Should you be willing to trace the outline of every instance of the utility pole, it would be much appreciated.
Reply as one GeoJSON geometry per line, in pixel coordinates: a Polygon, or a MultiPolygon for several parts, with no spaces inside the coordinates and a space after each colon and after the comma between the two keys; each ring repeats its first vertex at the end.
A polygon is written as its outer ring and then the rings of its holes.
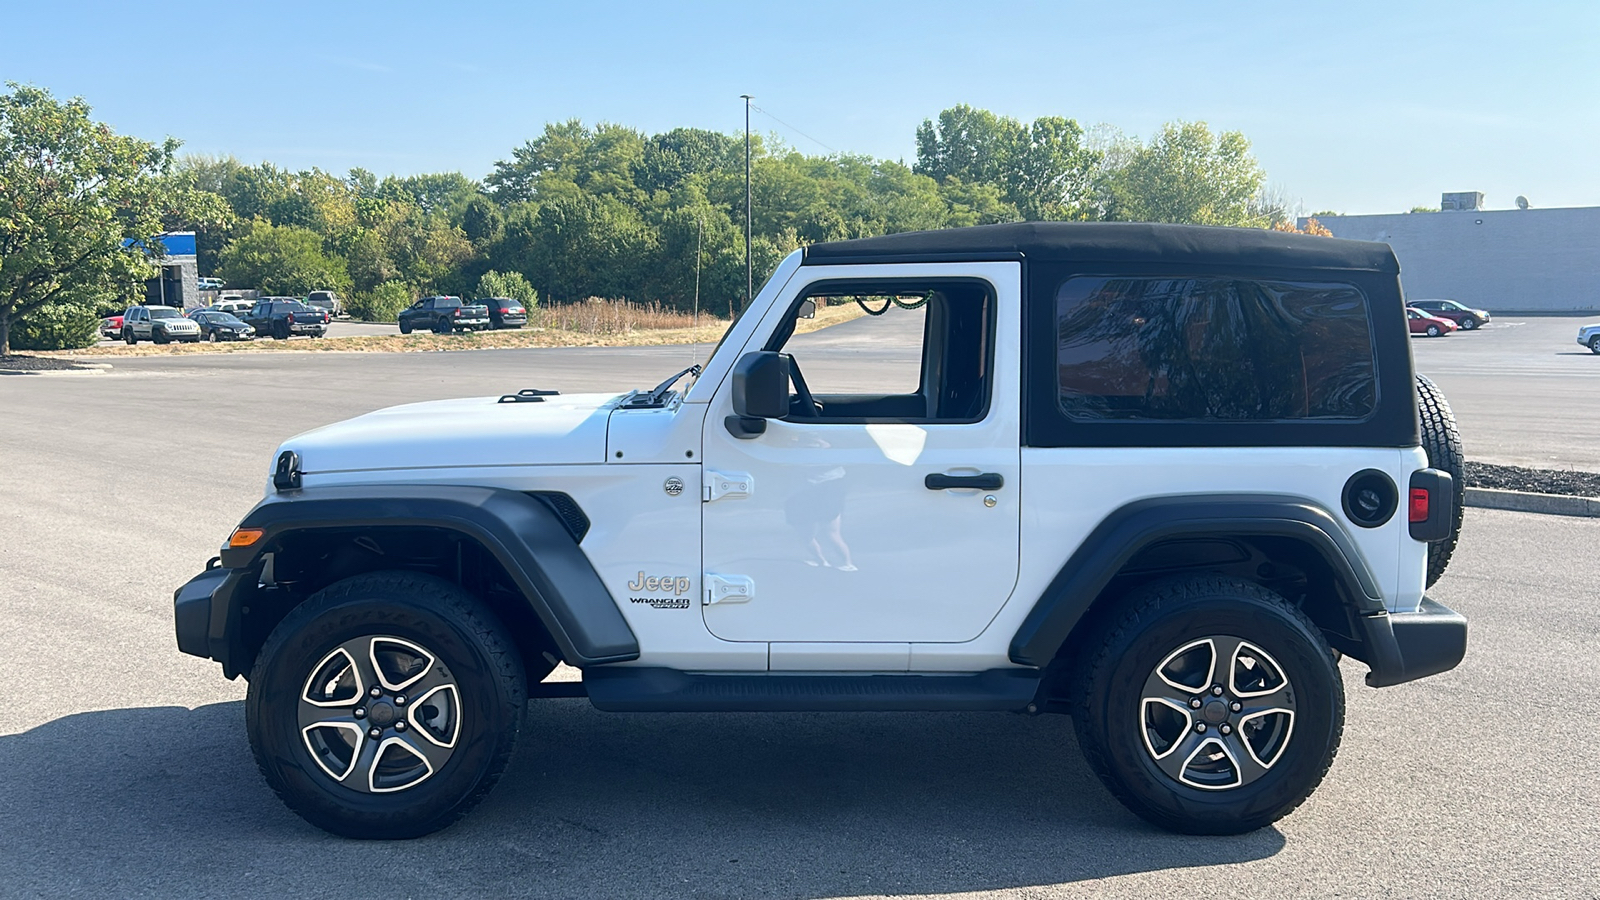
{"type": "Polygon", "coordinates": [[[747,292],[745,300],[746,306],[753,298],[752,226],[753,222],[751,174],[750,102],[754,95],[740,95],[745,102],[745,163],[746,187],[746,246],[747,292]]]}

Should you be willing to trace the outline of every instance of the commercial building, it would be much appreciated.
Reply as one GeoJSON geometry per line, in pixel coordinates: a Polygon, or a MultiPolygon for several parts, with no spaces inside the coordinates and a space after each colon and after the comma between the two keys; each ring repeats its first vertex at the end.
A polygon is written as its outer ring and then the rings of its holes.
{"type": "Polygon", "coordinates": [[[1317,217],[1319,222],[1337,237],[1390,243],[1400,263],[1405,294],[1411,298],[1450,298],[1474,307],[1507,312],[1555,312],[1600,310],[1600,207],[1483,210],[1483,194],[1475,192],[1443,194],[1440,212],[1317,217]]]}
{"type": "MultiPolygon", "coordinates": [[[[160,274],[145,281],[145,303],[183,308],[204,305],[199,289],[196,238],[194,232],[169,232],[155,236],[151,241],[162,245],[166,254],[160,261],[160,274]]],[[[124,241],[125,245],[137,245],[138,241],[124,241]]]]}

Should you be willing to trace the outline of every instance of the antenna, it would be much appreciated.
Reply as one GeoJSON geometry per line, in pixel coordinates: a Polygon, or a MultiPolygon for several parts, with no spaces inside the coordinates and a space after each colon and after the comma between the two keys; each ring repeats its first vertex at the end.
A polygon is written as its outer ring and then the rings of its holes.
{"type": "Polygon", "coordinates": [[[697,212],[697,239],[696,252],[695,283],[691,339],[692,355],[692,362],[698,366],[698,305],[700,286],[701,262],[701,251],[703,231],[703,217],[697,212]]]}
{"type": "Polygon", "coordinates": [[[1515,201],[1519,209],[1526,210],[1530,208],[1530,204],[1528,200],[1525,196],[1521,195],[1517,196],[1515,201]]]}

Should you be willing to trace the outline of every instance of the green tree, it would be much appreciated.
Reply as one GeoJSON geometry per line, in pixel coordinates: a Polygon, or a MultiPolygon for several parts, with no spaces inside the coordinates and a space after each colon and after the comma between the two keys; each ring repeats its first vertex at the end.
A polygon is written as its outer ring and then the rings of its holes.
{"type": "Polygon", "coordinates": [[[501,273],[490,269],[479,278],[474,296],[480,298],[505,298],[517,300],[530,309],[538,305],[538,293],[523,275],[517,272],[501,273]]]}
{"type": "Polygon", "coordinates": [[[941,111],[937,121],[925,120],[916,132],[918,155],[915,171],[929,176],[944,184],[956,181],[970,185],[992,185],[1021,218],[1032,220],[1082,219],[1090,215],[1091,175],[1099,160],[1099,153],[1083,145],[1084,132],[1075,120],[1061,117],[1040,117],[1028,126],[1015,119],[963,104],[941,111]]]}
{"type": "Polygon", "coordinates": [[[294,225],[276,226],[264,221],[257,221],[249,226],[248,232],[225,248],[220,255],[221,271],[230,284],[238,287],[251,286],[268,294],[303,295],[312,290],[329,289],[348,293],[351,288],[351,279],[345,260],[324,252],[320,236],[308,229],[294,225]]]}
{"type": "Polygon", "coordinates": [[[371,322],[395,322],[399,313],[417,299],[417,292],[403,281],[391,280],[378,285],[369,291],[358,291],[352,294],[349,300],[349,311],[355,319],[371,322]]]}
{"type": "Polygon", "coordinates": [[[1158,135],[1132,155],[1123,169],[1101,171],[1105,196],[1110,198],[1107,217],[1135,221],[1263,227],[1271,223],[1260,220],[1260,211],[1253,204],[1264,182],[1264,173],[1250,153],[1249,141],[1238,130],[1213,134],[1205,122],[1178,122],[1166,124],[1158,135]]]}
{"type": "Polygon", "coordinates": [[[160,232],[167,216],[219,222],[226,217],[226,207],[172,175],[177,141],[170,139],[158,145],[118,134],[90,118],[90,108],[81,98],[62,102],[41,88],[10,83],[0,98],[0,356],[10,352],[12,327],[22,318],[59,303],[91,308],[130,292],[153,272],[141,243],[160,232]]]}

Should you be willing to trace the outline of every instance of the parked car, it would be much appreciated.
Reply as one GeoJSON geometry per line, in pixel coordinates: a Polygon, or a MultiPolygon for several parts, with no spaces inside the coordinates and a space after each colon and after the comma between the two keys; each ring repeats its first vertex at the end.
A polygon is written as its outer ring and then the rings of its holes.
{"type": "Polygon", "coordinates": [[[321,290],[310,292],[305,300],[306,305],[324,310],[332,318],[346,318],[343,302],[334,291],[321,290]]]}
{"type": "Polygon", "coordinates": [[[190,312],[189,318],[197,323],[200,327],[202,339],[218,342],[225,340],[252,340],[256,334],[255,328],[230,313],[210,308],[199,308],[190,312]]]}
{"type": "Polygon", "coordinates": [[[527,323],[527,311],[521,302],[508,298],[485,298],[476,302],[486,306],[492,329],[522,328],[527,323]]]}
{"type": "MultiPolygon", "coordinates": [[[[1346,686],[1388,687],[1452,670],[1467,653],[1468,621],[1424,592],[1444,574],[1461,525],[1460,432],[1438,387],[1416,373],[1400,319],[1399,263],[1387,244],[1240,229],[1147,224],[1028,222],[812,244],[787,256],[710,359],[635,390],[573,395],[538,389],[384,409],[288,438],[273,455],[265,494],[223,541],[218,559],[172,594],[177,648],[248,676],[244,728],[267,785],[299,816],[342,837],[395,840],[443,829],[484,797],[514,756],[530,699],[580,695],[605,712],[986,711],[1036,715],[1071,712],[1077,740],[1055,725],[1056,749],[1078,746],[1110,794],[1155,825],[1187,834],[1237,834],[1264,827],[1300,806],[1328,773],[1341,739],[1457,745],[1436,721],[1404,713],[1410,695],[1394,695],[1395,722],[1377,737],[1345,730],[1346,686]],[[821,361],[795,326],[820,298],[889,300],[861,324],[868,341],[913,352],[922,377],[812,390],[800,368],[821,361]],[[582,670],[581,685],[543,681],[560,662],[582,670]],[[924,327],[901,328],[905,306],[926,307],[924,327]]],[[[1335,775],[1394,796],[1409,789],[1410,772],[1376,765],[1335,775]]],[[[267,794],[252,783],[213,779],[233,808],[267,794]]],[[[1018,763],[1035,784],[1062,770],[1061,751],[1018,763]]],[[[637,761],[619,756],[594,764],[601,777],[626,778],[637,761]]],[[[598,741],[597,717],[574,717],[579,740],[598,741]]],[[[1024,754],[1018,729],[1002,727],[1005,753],[1024,754]]],[[[1384,701],[1350,698],[1362,721],[1384,701]]],[[[1502,716],[1495,694],[1475,709],[1502,716]]]]}
{"type": "Polygon", "coordinates": [[[204,291],[211,291],[220,290],[225,286],[226,282],[221,279],[209,277],[203,277],[198,279],[198,289],[204,291]]]}
{"type": "Polygon", "coordinates": [[[134,345],[141,340],[150,340],[158,344],[164,344],[172,341],[195,342],[200,341],[200,330],[198,324],[184,317],[182,310],[165,306],[134,306],[125,311],[123,319],[122,337],[127,344],[134,345]]]}
{"type": "Polygon", "coordinates": [[[1491,316],[1488,311],[1468,307],[1456,301],[1447,299],[1426,299],[1407,303],[1409,307],[1421,310],[1432,316],[1451,320],[1462,330],[1475,330],[1490,320],[1491,316]]]}
{"type": "Polygon", "coordinates": [[[1418,309],[1407,307],[1407,313],[1409,330],[1410,334],[1424,334],[1430,337],[1436,337],[1446,335],[1456,330],[1458,326],[1449,319],[1437,317],[1418,309]]]}
{"type": "Polygon", "coordinates": [[[459,330],[487,329],[491,326],[488,309],[484,304],[464,304],[459,296],[436,296],[421,299],[399,314],[397,320],[401,334],[408,334],[415,330],[430,330],[440,334],[449,334],[459,330]]]}
{"type": "Polygon", "coordinates": [[[1587,347],[1593,353],[1600,355],[1600,323],[1586,324],[1580,327],[1577,338],[1578,343],[1587,347]]]}
{"type": "Polygon", "coordinates": [[[260,335],[268,335],[279,340],[285,340],[294,335],[308,335],[318,339],[326,333],[329,317],[326,311],[307,306],[296,297],[260,297],[252,309],[241,318],[260,335]]]}
{"type": "Polygon", "coordinates": [[[237,315],[249,311],[254,305],[254,301],[249,300],[238,294],[225,294],[218,298],[210,307],[212,309],[237,315]]]}
{"type": "Polygon", "coordinates": [[[119,339],[122,335],[124,315],[116,315],[102,319],[99,328],[99,333],[103,338],[113,340],[119,339]]]}

